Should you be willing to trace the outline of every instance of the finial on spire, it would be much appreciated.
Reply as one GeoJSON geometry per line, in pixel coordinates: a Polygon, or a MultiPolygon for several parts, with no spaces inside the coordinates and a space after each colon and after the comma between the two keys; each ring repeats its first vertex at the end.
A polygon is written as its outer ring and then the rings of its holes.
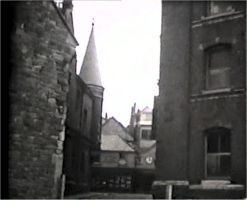
{"type": "Polygon", "coordinates": [[[94,26],[94,17],[92,20],[92,26],[94,26]]]}

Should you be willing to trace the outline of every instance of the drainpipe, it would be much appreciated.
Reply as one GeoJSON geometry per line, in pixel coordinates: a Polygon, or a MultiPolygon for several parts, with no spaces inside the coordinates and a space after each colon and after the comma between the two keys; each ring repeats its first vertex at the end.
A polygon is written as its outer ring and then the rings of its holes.
{"type": "Polygon", "coordinates": [[[64,199],[65,186],[66,176],[65,174],[62,174],[61,187],[61,192],[60,199],[64,199]]]}
{"type": "Polygon", "coordinates": [[[165,199],[171,200],[172,198],[172,184],[168,184],[167,186],[166,184],[166,192],[165,199]]]}

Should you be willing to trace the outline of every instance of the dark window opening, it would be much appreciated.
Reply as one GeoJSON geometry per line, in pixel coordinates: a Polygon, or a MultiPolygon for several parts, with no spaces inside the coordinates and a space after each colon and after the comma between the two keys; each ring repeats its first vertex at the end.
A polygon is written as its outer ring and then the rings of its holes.
{"type": "Polygon", "coordinates": [[[142,133],[141,137],[142,135],[142,139],[150,140],[151,138],[151,130],[142,130],[141,134],[142,133]]]}
{"type": "Polygon", "coordinates": [[[84,109],[83,122],[84,123],[88,122],[87,121],[87,113],[88,113],[86,109],[84,109]]]}
{"type": "Polygon", "coordinates": [[[222,128],[217,128],[206,131],[206,139],[206,176],[207,178],[216,177],[229,177],[230,175],[231,159],[231,151],[230,132],[228,129],[222,128]]]}
{"type": "Polygon", "coordinates": [[[122,159],[124,159],[124,156],[122,152],[119,153],[119,158],[122,159]]]}
{"type": "Polygon", "coordinates": [[[230,82],[231,62],[231,50],[230,45],[222,44],[218,45],[210,48],[206,50],[206,89],[209,90],[221,89],[226,88],[230,88],[231,84],[230,82]]]}

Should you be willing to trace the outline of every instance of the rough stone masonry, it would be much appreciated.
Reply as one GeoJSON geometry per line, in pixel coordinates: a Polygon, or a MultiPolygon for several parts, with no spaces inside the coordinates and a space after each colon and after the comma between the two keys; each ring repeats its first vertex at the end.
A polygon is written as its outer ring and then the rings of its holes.
{"type": "Polygon", "coordinates": [[[71,59],[75,52],[75,48],[78,44],[67,24],[60,11],[53,2],[45,1],[28,1],[24,2],[15,2],[11,10],[15,15],[13,27],[10,35],[11,61],[10,59],[11,74],[9,88],[10,104],[9,135],[9,170],[8,175],[9,181],[8,190],[9,198],[59,198],[61,191],[62,166],[63,162],[63,147],[66,113],[66,97],[68,90],[68,78],[71,59]]]}

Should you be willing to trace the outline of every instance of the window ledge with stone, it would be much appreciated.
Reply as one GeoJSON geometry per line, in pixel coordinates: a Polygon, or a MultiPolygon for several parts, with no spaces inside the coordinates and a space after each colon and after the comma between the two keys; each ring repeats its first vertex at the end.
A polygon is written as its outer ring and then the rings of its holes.
{"type": "Polygon", "coordinates": [[[213,15],[207,16],[201,16],[201,18],[200,20],[196,20],[192,22],[192,27],[202,26],[200,25],[204,24],[211,24],[224,21],[238,18],[246,16],[244,15],[246,14],[242,11],[238,11],[232,10],[232,11],[221,13],[213,15]]]}
{"type": "Polygon", "coordinates": [[[244,185],[238,184],[234,184],[228,183],[230,184],[202,184],[194,185],[190,185],[189,188],[193,190],[194,189],[204,189],[211,190],[209,189],[215,190],[219,189],[220,190],[234,190],[232,189],[237,190],[242,190],[244,189],[244,185]]]}
{"type": "Polygon", "coordinates": [[[244,88],[234,88],[236,89],[230,88],[223,88],[223,89],[207,90],[202,90],[201,93],[197,94],[192,94],[191,96],[192,100],[194,98],[212,96],[216,96],[228,94],[244,94],[245,90],[244,88]]]}
{"type": "Polygon", "coordinates": [[[230,88],[224,88],[220,89],[216,89],[208,90],[203,90],[201,91],[202,95],[211,94],[212,94],[227,93],[232,91],[232,89],[230,88]]]}

